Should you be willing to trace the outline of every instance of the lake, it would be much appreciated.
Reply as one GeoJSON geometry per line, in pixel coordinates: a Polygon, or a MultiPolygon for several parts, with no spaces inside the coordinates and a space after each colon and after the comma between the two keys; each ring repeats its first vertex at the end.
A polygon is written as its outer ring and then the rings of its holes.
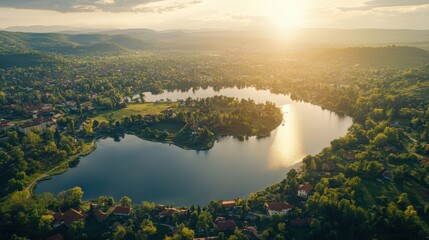
{"type": "Polygon", "coordinates": [[[56,194],[61,191],[77,186],[83,187],[84,199],[94,199],[103,195],[113,196],[117,200],[123,196],[128,196],[136,203],[147,201],[163,204],[172,204],[176,206],[205,205],[211,200],[229,200],[239,197],[248,197],[250,193],[263,189],[282,180],[289,169],[298,167],[303,157],[309,154],[316,154],[329,145],[331,141],[346,134],[353,121],[350,117],[343,117],[315,105],[291,100],[288,95],[274,94],[269,91],[252,88],[228,88],[217,91],[209,88],[196,90],[165,92],[156,96],[145,92],[145,99],[149,102],[165,99],[173,100],[190,98],[202,98],[220,95],[254,100],[261,103],[271,101],[281,108],[284,114],[284,122],[266,138],[260,139],[252,137],[245,141],[240,141],[231,137],[222,138],[208,151],[185,150],[173,145],[147,141],[132,135],[126,135],[119,143],[110,138],[97,140],[97,150],[80,159],[79,164],[66,172],[39,183],[35,189],[36,193],[50,192],[56,194]]]}

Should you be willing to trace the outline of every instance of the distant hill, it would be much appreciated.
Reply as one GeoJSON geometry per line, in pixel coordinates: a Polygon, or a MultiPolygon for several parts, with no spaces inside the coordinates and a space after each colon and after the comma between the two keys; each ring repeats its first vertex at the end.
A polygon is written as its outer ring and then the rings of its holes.
{"type": "Polygon", "coordinates": [[[323,60],[327,58],[349,63],[385,67],[405,68],[429,62],[428,52],[419,48],[429,50],[429,30],[376,30],[372,29],[350,30],[322,29],[302,29],[297,31],[290,37],[275,39],[274,34],[271,30],[263,29],[232,31],[210,30],[172,30],[159,32],[148,29],[126,29],[124,30],[110,30],[97,34],[31,33],[0,31],[0,53],[3,57],[10,53],[13,59],[19,59],[23,54],[50,53],[65,55],[88,55],[117,54],[141,50],[164,51],[241,51],[251,52],[287,50],[298,51],[304,51],[316,60],[323,60]],[[398,47],[394,44],[409,47],[398,47]],[[384,47],[389,44],[392,47],[384,47]]]}
{"type": "Polygon", "coordinates": [[[315,60],[334,60],[350,64],[358,64],[367,66],[382,67],[407,68],[423,64],[429,62],[429,52],[415,47],[397,46],[390,46],[386,47],[357,47],[337,49],[331,49],[323,50],[315,55],[315,60]]]}
{"type": "MultiPolygon", "coordinates": [[[[107,31],[103,31],[102,34],[113,35],[125,35],[148,42],[152,42],[154,46],[161,48],[186,48],[190,45],[197,48],[210,48],[235,47],[240,48],[247,47],[252,48],[257,47],[261,48],[273,45],[273,38],[280,33],[272,29],[258,28],[250,29],[230,30],[217,30],[213,29],[197,30],[181,30],[155,31],[147,29],[128,29],[107,31]]],[[[417,47],[429,50],[429,30],[374,29],[300,29],[295,31],[289,36],[279,42],[274,43],[278,47],[285,47],[289,46],[294,47],[310,46],[315,47],[336,47],[369,46],[404,45],[417,47]]]]}
{"type": "Polygon", "coordinates": [[[185,50],[189,49],[200,50],[204,49],[209,50],[226,48],[253,49],[263,49],[269,47],[285,48],[289,47],[293,48],[298,47],[342,47],[369,46],[404,45],[417,47],[429,50],[429,30],[384,29],[299,29],[294,31],[285,38],[277,42],[272,40],[282,33],[274,29],[258,27],[251,27],[243,29],[229,30],[212,29],[192,30],[175,29],[162,31],[156,31],[149,29],[99,29],[75,28],[60,26],[32,26],[28,27],[10,27],[5,30],[28,32],[33,31],[38,32],[52,32],[56,31],[60,33],[73,34],[77,37],[76,41],[81,44],[87,44],[87,41],[83,42],[78,41],[78,38],[97,39],[99,41],[117,43],[123,47],[135,50],[140,50],[142,41],[145,49],[164,49],[185,50]],[[108,39],[114,36],[123,36],[119,39],[108,39]],[[97,37],[94,35],[101,35],[105,37],[97,37]]]}
{"type": "Polygon", "coordinates": [[[17,32],[38,33],[66,33],[81,34],[92,33],[96,33],[104,31],[112,30],[114,29],[108,29],[86,28],[82,28],[65,26],[57,25],[48,26],[38,25],[34,25],[30,26],[16,26],[8,27],[2,30],[4,30],[13,32],[17,32]]]}
{"type": "Polygon", "coordinates": [[[45,53],[29,52],[23,52],[19,53],[0,53],[0,68],[21,67],[32,67],[37,65],[41,65],[45,66],[53,65],[64,62],[66,60],[61,57],[57,55],[49,54],[45,53]]]}
{"type": "Polygon", "coordinates": [[[123,36],[119,35],[115,36],[96,34],[82,34],[74,35],[55,33],[32,33],[12,32],[0,31],[0,52],[5,53],[10,52],[14,53],[19,52],[36,51],[60,54],[65,54],[69,55],[78,54],[104,54],[119,53],[134,50],[142,50],[147,49],[149,45],[140,40],[127,36],[123,36]]]}

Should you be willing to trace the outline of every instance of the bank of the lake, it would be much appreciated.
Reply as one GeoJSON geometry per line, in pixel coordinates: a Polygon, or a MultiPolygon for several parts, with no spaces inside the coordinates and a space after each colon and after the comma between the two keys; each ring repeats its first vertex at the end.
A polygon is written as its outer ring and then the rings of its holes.
{"type": "Polygon", "coordinates": [[[262,103],[269,100],[282,108],[284,116],[284,123],[271,133],[271,136],[261,139],[254,137],[244,141],[228,137],[220,139],[210,151],[200,151],[186,150],[172,145],[147,141],[132,135],[126,135],[118,143],[110,138],[98,140],[96,150],[89,155],[81,159],[78,165],[63,174],[52,177],[50,180],[41,182],[36,189],[36,193],[50,192],[55,193],[76,186],[81,186],[85,192],[84,199],[92,199],[102,195],[110,195],[118,199],[125,195],[130,196],[135,202],[148,201],[166,204],[183,205],[199,204],[204,206],[210,199],[231,199],[237,197],[246,197],[251,193],[265,188],[282,180],[289,169],[297,167],[304,156],[310,154],[317,154],[333,140],[346,134],[352,123],[352,118],[342,116],[308,103],[293,101],[287,96],[254,89],[255,88],[240,89],[232,88],[217,92],[210,89],[186,92],[167,92],[161,95],[146,94],[147,101],[156,101],[169,98],[173,100],[190,98],[202,98],[219,95],[241,98],[251,98],[257,102],[262,103]]]}

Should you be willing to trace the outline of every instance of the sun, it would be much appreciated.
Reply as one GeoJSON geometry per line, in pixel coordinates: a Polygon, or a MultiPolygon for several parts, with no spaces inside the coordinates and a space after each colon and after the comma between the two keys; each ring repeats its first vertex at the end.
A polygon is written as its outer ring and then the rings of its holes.
{"type": "Polygon", "coordinates": [[[271,18],[273,24],[280,28],[295,28],[304,26],[305,16],[305,4],[303,0],[273,0],[272,3],[271,18]]]}

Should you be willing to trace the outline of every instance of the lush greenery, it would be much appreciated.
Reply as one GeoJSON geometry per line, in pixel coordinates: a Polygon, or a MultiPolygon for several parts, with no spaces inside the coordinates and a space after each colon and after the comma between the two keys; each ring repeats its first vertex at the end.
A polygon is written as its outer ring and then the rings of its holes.
{"type": "MultiPolygon", "coordinates": [[[[215,140],[223,136],[235,136],[243,138],[255,135],[259,137],[268,136],[272,130],[276,128],[281,122],[283,117],[281,111],[275,105],[268,102],[265,104],[256,104],[251,100],[241,100],[219,96],[216,97],[196,100],[189,99],[172,104],[154,103],[156,104],[139,104],[129,105],[126,109],[117,111],[118,113],[112,114],[106,126],[101,126],[97,116],[92,124],[93,128],[99,129],[98,133],[116,136],[129,132],[146,139],[171,143],[186,148],[198,150],[206,150],[213,147],[215,140]],[[158,114],[144,114],[142,113],[153,112],[167,106],[171,107],[158,114]],[[115,120],[115,116],[121,116],[125,116],[121,119],[115,120]],[[135,114],[128,115],[128,113],[135,109],[135,114]]],[[[91,129],[87,135],[93,135],[91,129]]]]}
{"type": "MultiPolygon", "coordinates": [[[[25,58],[11,57],[15,50],[4,46],[4,57],[11,58],[12,64],[4,64],[0,71],[0,90],[1,118],[17,125],[28,120],[28,106],[38,104],[55,106],[55,112],[65,114],[55,125],[56,129],[33,130],[25,134],[11,128],[2,133],[0,160],[2,194],[0,234],[1,239],[42,238],[60,232],[69,238],[116,239],[159,239],[167,235],[169,239],[191,239],[195,236],[218,235],[219,239],[246,239],[244,221],[257,227],[262,239],[422,239],[429,237],[429,65],[420,65],[427,53],[414,48],[398,47],[354,49],[311,52],[208,52],[147,52],[127,53],[115,56],[71,56],[42,53],[43,57],[29,64],[15,64],[25,58]],[[294,99],[308,101],[353,117],[356,121],[346,136],[335,140],[318,155],[305,157],[300,168],[287,173],[285,180],[245,199],[237,199],[238,208],[229,213],[217,200],[204,207],[190,207],[167,221],[158,218],[160,210],[152,203],[133,204],[134,210],[129,218],[109,215],[108,222],[98,223],[92,217],[92,212],[99,209],[109,213],[115,201],[108,197],[100,197],[93,206],[81,201],[82,189],[76,188],[65,192],[56,197],[50,195],[36,196],[31,194],[31,185],[48,171],[76,158],[76,154],[90,151],[92,139],[100,134],[120,135],[128,131],[148,139],[175,143],[180,146],[196,149],[208,149],[216,138],[226,135],[266,135],[281,122],[281,113],[271,104],[257,104],[249,100],[240,101],[223,97],[168,103],[135,104],[145,98],[127,98],[145,91],[159,92],[163,89],[184,89],[209,86],[217,88],[232,86],[253,86],[291,95],[294,99]],[[48,210],[66,211],[70,206],[88,213],[88,220],[53,230],[48,210]],[[288,215],[267,217],[262,203],[285,200],[295,206],[288,215]],[[235,231],[226,234],[214,232],[214,221],[219,215],[241,223],[235,231]],[[314,193],[307,200],[297,196],[297,186],[307,182],[315,186],[314,193]],[[311,219],[309,226],[296,227],[291,221],[298,219],[311,219]],[[390,56],[408,56],[398,60],[384,59],[380,54],[390,56]],[[176,230],[174,234],[159,224],[166,224],[176,230]],[[117,220],[121,224],[112,229],[108,228],[117,220]]],[[[24,51],[48,51],[37,44],[38,48],[16,50],[20,55],[24,51]]],[[[119,204],[129,205],[130,201],[125,198],[119,204]]]]}

